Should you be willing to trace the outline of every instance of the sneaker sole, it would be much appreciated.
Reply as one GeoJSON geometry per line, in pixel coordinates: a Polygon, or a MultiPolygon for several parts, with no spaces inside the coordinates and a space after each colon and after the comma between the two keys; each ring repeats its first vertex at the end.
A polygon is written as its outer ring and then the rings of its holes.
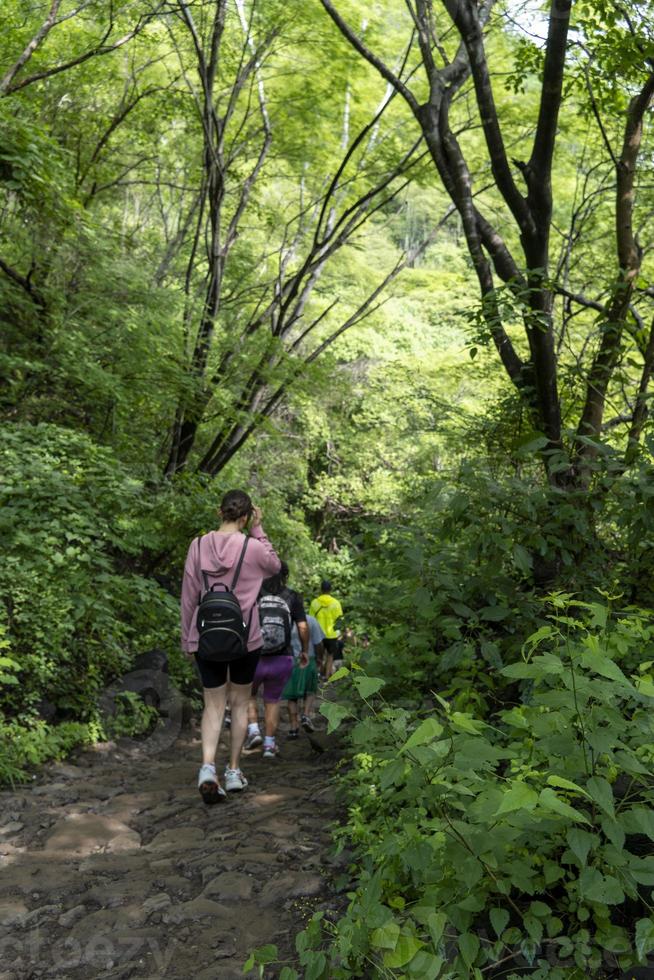
{"type": "Polygon", "coordinates": [[[199,790],[203,800],[206,805],[214,805],[222,803],[226,800],[226,794],[224,790],[215,783],[211,782],[205,782],[200,785],[199,790]]]}

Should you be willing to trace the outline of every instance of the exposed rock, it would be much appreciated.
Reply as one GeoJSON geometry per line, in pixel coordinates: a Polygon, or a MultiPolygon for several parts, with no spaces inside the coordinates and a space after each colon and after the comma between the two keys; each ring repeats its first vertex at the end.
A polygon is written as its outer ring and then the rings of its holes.
{"type": "Polygon", "coordinates": [[[45,851],[54,854],[68,853],[83,856],[102,849],[114,852],[131,850],[140,847],[140,835],[125,824],[112,817],[89,813],[85,814],[74,813],[57,822],[52,833],[46,842],[45,851]]]}
{"type": "Polygon", "coordinates": [[[163,915],[164,922],[174,924],[189,920],[194,921],[210,916],[220,922],[229,916],[229,908],[201,896],[188,902],[174,906],[163,915]]]}
{"type": "Polygon", "coordinates": [[[232,871],[217,875],[208,881],[203,892],[203,897],[222,899],[226,901],[234,900],[239,901],[246,901],[251,898],[253,891],[253,879],[248,875],[232,871]]]}
{"type": "Polygon", "coordinates": [[[76,922],[87,914],[87,910],[85,906],[80,904],[75,906],[58,917],[58,924],[64,928],[69,929],[76,922]]]}
{"type": "Polygon", "coordinates": [[[200,741],[187,731],[157,754],[148,743],[144,752],[117,750],[114,744],[75,754],[76,762],[48,765],[30,788],[0,794],[4,831],[0,836],[0,904],[0,980],[14,972],[13,980],[123,980],[155,977],[170,980],[237,980],[251,948],[275,942],[284,958],[292,962],[294,933],[305,924],[307,914],[326,896],[322,881],[309,864],[325,864],[330,837],[325,831],[325,809],[311,799],[327,786],[327,778],[307,756],[306,746],[290,744],[278,766],[270,767],[254,752],[245,762],[250,788],[223,807],[204,808],[194,785],[200,741]],[[65,802],[78,795],[78,803],[65,802]]]}
{"type": "Polygon", "coordinates": [[[150,670],[168,672],[168,657],[165,651],[158,649],[154,649],[143,653],[136,657],[131,668],[135,671],[141,671],[150,670]]]}
{"type": "Polygon", "coordinates": [[[176,852],[184,851],[190,848],[204,848],[206,844],[205,835],[201,826],[170,828],[162,831],[146,846],[147,850],[156,852],[172,850],[176,852]]]}
{"type": "Polygon", "coordinates": [[[0,834],[4,836],[9,836],[13,834],[19,833],[24,828],[24,824],[18,821],[13,821],[3,825],[0,829],[0,834]]]}
{"type": "Polygon", "coordinates": [[[275,877],[264,886],[260,896],[260,903],[266,906],[281,903],[288,899],[302,897],[311,897],[320,894],[324,886],[323,880],[318,875],[302,872],[286,872],[275,877]]]}
{"type": "Polygon", "coordinates": [[[27,918],[28,912],[27,906],[23,901],[14,899],[0,899],[0,926],[9,927],[22,926],[27,918]]]}

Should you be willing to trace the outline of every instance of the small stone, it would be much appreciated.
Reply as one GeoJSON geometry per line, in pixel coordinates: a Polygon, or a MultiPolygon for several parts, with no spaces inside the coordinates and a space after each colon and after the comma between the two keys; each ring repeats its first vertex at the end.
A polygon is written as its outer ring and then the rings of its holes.
{"type": "Polygon", "coordinates": [[[201,826],[172,828],[164,830],[155,836],[145,848],[150,851],[165,851],[169,850],[182,851],[194,848],[204,848],[206,844],[206,836],[201,826]]]}
{"type": "Polygon", "coordinates": [[[172,904],[169,895],[163,892],[162,892],[147,899],[143,902],[142,909],[144,913],[144,921],[153,913],[162,911],[167,908],[172,904]]]}
{"type": "Polygon", "coordinates": [[[140,846],[140,835],[125,824],[111,817],[89,813],[85,814],[74,813],[57,822],[51,835],[45,845],[45,851],[60,854],[66,852],[82,856],[88,855],[98,850],[107,850],[113,852],[135,849],[140,846]]]}
{"type": "Polygon", "coordinates": [[[62,927],[67,929],[71,927],[74,923],[88,913],[85,906],[80,904],[70,909],[58,917],[58,924],[62,927]]]}
{"type": "Polygon", "coordinates": [[[8,899],[4,900],[0,900],[0,926],[8,927],[17,926],[22,926],[28,916],[28,911],[25,903],[19,900],[8,899]]]}
{"type": "Polygon", "coordinates": [[[253,889],[253,883],[252,878],[244,874],[232,871],[220,874],[208,882],[202,894],[206,897],[228,900],[247,901],[252,897],[253,889]]]}
{"type": "Polygon", "coordinates": [[[18,833],[24,828],[24,824],[18,821],[11,821],[3,826],[0,830],[0,834],[4,835],[8,835],[18,833]]]}
{"type": "Polygon", "coordinates": [[[65,790],[67,787],[66,783],[62,782],[54,782],[35,786],[32,791],[33,795],[38,796],[43,796],[50,795],[60,790],[65,790]]]}
{"type": "Polygon", "coordinates": [[[299,872],[288,872],[274,878],[265,885],[260,896],[260,903],[265,906],[281,903],[288,899],[303,897],[312,897],[318,895],[323,888],[323,880],[317,875],[299,872]]]}
{"type": "Polygon", "coordinates": [[[27,915],[24,920],[24,926],[31,926],[39,923],[44,919],[51,917],[60,912],[60,906],[56,905],[46,905],[34,910],[27,915]]]}
{"type": "Polygon", "coordinates": [[[222,905],[201,896],[188,902],[173,906],[168,912],[164,914],[164,922],[174,924],[189,920],[194,921],[206,917],[210,917],[214,918],[219,922],[228,915],[228,910],[222,905]]]}

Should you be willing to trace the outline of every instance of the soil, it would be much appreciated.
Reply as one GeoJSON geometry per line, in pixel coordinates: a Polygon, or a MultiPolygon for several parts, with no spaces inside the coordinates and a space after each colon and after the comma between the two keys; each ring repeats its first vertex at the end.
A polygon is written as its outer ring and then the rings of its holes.
{"type": "MultiPolygon", "coordinates": [[[[131,977],[176,980],[229,980],[243,976],[242,967],[252,948],[274,942],[285,962],[292,962],[295,936],[315,909],[334,906],[329,875],[339,860],[332,857],[329,823],[336,815],[331,773],[336,760],[332,752],[317,754],[304,736],[296,742],[280,740],[281,758],[264,761],[259,751],[243,755],[242,768],[250,783],[246,790],[213,807],[204,806],[196,787],[199,751],[196,720],[167,747],[153,755],[151,748],[128,740],[101,745],[47,768],[28,786],[0,793],[0,980],[126,978],[131,977]]],[[[266,975],[276,977],[282,965],[270,969],[266,975]]],[[[225,745],[218,754],[224,765],[225,745]]]]}

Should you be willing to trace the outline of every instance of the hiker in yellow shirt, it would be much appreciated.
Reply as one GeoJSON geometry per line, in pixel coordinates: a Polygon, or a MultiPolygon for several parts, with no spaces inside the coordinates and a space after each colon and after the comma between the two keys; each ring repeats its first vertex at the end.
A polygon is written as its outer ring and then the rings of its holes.
{"type": "Polygon", "coordinates": [[[331,595],[331,583],[324,579],[321,585],[321,595],[311,601],[310,613],[318,622],[325,636],[323,643],[324,652],[323,674],[327,680],[333,672],[333,660],[338,651],[339,633],[335,625],[338,619],[344,615],[340,602],[331,595]]]}

